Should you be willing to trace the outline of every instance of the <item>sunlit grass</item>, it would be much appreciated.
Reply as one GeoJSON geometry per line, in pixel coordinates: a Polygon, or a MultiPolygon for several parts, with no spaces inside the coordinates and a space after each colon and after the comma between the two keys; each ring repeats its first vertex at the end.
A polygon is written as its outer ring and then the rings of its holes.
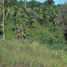
{"type": "Polygon", "coordinates": [[[29,43],[25,43],[25,44],[20,41],[16,40],[12,41],[7,41],[3,42],[5,41],[0,41],[0,67],[67,67],[67,53],[62,50],[54,50],[47,47],[46,45],[40,44],[37,42],[29,43]]]}

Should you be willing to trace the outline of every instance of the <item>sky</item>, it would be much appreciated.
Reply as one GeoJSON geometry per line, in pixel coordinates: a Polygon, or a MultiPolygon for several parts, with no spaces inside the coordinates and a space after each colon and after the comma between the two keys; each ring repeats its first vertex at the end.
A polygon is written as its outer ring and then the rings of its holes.
{"type": "MultiPolygon", "coordinates": [[[[54,0],[55,4],[62,4],[67,1],[67,0],[54,0]]],[[[46,1],[47,0],[35,0],[42,3],[46,1]]],[[[31,0],[26,0],[29,1],[31,0]]],[[[20,0],[18,0],[18,1],[19,1],[20,0]]]]}

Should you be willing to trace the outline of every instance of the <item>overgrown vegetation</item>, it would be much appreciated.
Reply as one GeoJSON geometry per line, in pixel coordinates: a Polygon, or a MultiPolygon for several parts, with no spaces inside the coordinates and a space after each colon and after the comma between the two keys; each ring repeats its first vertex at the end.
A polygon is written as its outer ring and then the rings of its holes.
{"type": "Polygon", "coordinates": [[[63,50],[55,50],[48,48],[47,47],[45,43],[45,45],[41,44],[37,43],[39,42],[35,42],[28,44],[30,43],[25,43],[25,44],[20,41],[15,40],[9,41],[10,40],[7,41],[3,42],[5,41],[0,41],[0,67],[67,67],[67,52],[66,52],[63,50]]]}
{"type": "MultiPolygon", "coordinates": [[[[5,6],[4,10],[5,8],[5,16],[4,14],[5,18],[5,33],[6,39],[8,39],[17,38],[18,34],[18,31],[17,31],[20,24],[23,26],[25,35],[26,35],[26,38],[33,40],[42,42],[43,44],[43,42],[46,43],[52,43],[50,44],[55,43],[64,43],[64,33],[61,21],[62,14],[61,9],[60,9],[62,5],[54,5],[54,2],[51,0],[52,1],[47,0],[45,3],[41,3],[36,1],[31,0],[33,1],[27,2],[25,1],[17,2],[17,0],[13,1],[15,0],[7,0],[9,1],[5,1],[4,5],[5,4],[4,8],[5,6]]],[[[2,24],[2,14],[1,12],[0,21],[2,24]]],[[[2,11],[1,9],[0,11],[2,11]]]]}
{"type": "Polygon", "coordinates": [[[34,0],[28,2],[25,0],[24,1],[20,0],[21,1],[13,0],[0,0],[0,67],[67,67],[67,47],[66,43],[67,39],[67,4],[59,5],[55,5],[53,0],[47,0],[46,2],[42,3],[38,2],[34,0]]]}

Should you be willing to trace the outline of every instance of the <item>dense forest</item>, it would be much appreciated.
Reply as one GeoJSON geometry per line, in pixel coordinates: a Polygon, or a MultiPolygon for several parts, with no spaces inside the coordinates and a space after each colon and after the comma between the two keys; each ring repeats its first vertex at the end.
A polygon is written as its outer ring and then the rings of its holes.
{"type": "Polygon", "coordinates": [[[54,1],[52,0],[47,0],[46,2],[42,3],[38,2],[34,0],[33,0],[29,2],[28,2],[25,0],[24,1],[20,0],[19,2],[16,0],[5,0],[3,3],[3,0],[1,0],[0,3],[1,3],[0,6],[0,36],[1,40],[3,35],[3,38],[8,39],[18,38],[19,34],[19,27],[22,25],[24,32],[25,39],[26,38],[32,40],[34,40],[46,43],[64,43],[65,39],[65,35],[67,37],[65,33],[66,30],[62,27],[66,22],[63,17],[65,17],[66,13],[64,12],[66,9],[64,5],[55,5],[54,1]]]}

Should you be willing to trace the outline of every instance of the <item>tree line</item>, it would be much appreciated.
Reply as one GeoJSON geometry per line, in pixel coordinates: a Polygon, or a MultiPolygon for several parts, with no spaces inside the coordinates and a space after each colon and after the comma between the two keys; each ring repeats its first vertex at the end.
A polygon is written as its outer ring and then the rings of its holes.
{"type": "Polygon", "coordinates": [[[39,41],[45,43],[51,43],[49,44],[56,43],[63,43],[65,41],[65,37],[67,37],[66,31],[65,29],[67,28],[63,28],[62,24],[63,21],[63,25],[65,23],[67,23],[66,20],[67,22],[66,17],[66,12],[63,11],[67,11],[66,8],[64,8],[67,6],[64,5],[55,5],[54,1],[52,0],[47,0],[46,2],[42,3],[38,2],[34,0],[33,0],[29,2],[28,2],[25,0],[24,1],[20,0],[19,2],[16,0],[4,0],[4,3],[2,2],[3,0],[1,0],[0,3],[1,3],[0,12],[0,37],[1,39],[2,35],[6,35],[5,36],[6,39],[17,38],[19,34],[18,30],[21,24],[24,30],[25,37],[31,40],[34,40],[39,41]],[[4,21],[3,20],[2,17],[3,19],[3,9],[4,11],[4,21]],[[2,23],[4,22],[4,25],[5,26],[1,26],[1,22],[2,23]],[[62,14],[63,16],[66,18],[62,18],[62,14]],[[4,8],[3,7],[3,6],[4,4],[4,8]],[[64,7],[62,6],[66,6],[65,7],[64,7]],[[4,31],[4,34],[3,33],[4,31]]]}

